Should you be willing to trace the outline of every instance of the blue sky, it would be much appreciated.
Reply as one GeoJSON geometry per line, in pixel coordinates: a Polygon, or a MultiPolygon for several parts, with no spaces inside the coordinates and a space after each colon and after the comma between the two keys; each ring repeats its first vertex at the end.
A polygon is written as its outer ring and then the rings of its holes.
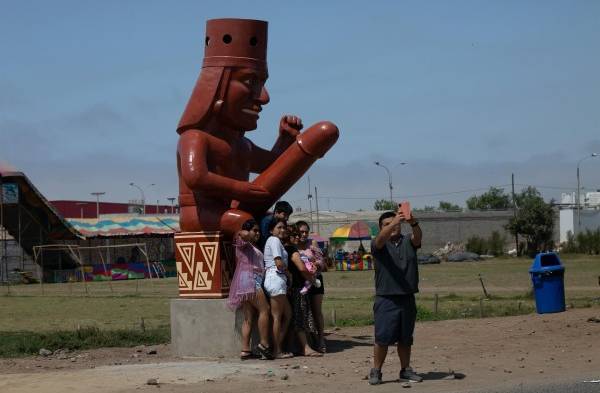
{"type": "MultiPolygon", "coordinates": [[[[106,191],[105,200],[120,201],[138,198],[138,191],[127,184],[157,184],[146,192],[150,201],[178,195],[175,158],[176,126],[201,68],[205,20],[217,17],[239,17],[269,20],[269,89],[272,101],[262,112],[258,130],[248,135],[258,145],[271,146],[276,136],[279,117],[285,112],[300,115],[305,125],[328,119],[339,125],[342,137],[330,153],[310,170],[311,182],[319,187],[320,207],[338,210],[369,209],[375,197],[388,197],[386,172],[372,163],[377,160],[393,167],[402,160],[409,164],[392,169],[396,199],[410,199],[414,206],[436,205],[440,199],[462,204],[466,198],[490,186],[508,184],[513,172],[519,187],[526,184],[537,185],[548,199],[576,188],[576,161],[593,152],[600,152],[600,23],[600,1],[370,1],[293,2],[165,1],[0,1],[0,160],[26,172],[49,199],[92,199],[90,191],[106,191]]],[[[583,186],[588,190],[600,188],[600,159],[585,161],[581,166],[583,186]]],[[[285,196],[297,206],[306,207],[307,182],[305,178],[285,196]]]]}

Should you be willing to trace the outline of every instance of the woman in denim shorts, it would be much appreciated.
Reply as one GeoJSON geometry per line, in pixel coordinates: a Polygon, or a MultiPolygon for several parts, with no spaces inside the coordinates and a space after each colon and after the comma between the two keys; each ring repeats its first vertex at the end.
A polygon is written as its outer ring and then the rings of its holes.
{"type": "Polygon", "coordinates": [[[287,297],[289,275],[288,268],[288,255],[281,240],[286,236],[286,221],[282,219],[274,219],[269,223],[269,228],[271,235],[267,240],[264,251],[265,275],[264,288],[270,298],[271,312],[273,319],[273,325],[274,353],[276,358],[286,358],[294,356],[289,353],[282,353],[281,347],[286,334],[289,322],[291,318],[291,307],[287,297]]]}

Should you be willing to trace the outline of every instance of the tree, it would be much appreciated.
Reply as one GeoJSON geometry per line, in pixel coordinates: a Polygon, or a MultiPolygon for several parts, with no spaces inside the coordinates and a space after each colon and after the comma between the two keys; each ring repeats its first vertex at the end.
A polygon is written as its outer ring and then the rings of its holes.
{"type": "Polygon", "coordinates": [[[535,187],[530,186],[515,196],[515,201],[518,209],[516,216],[511,218],[508,225],[506,227],[513,235],[518,234],[525,237],[527,254],[531,256],[536,253],[553,247],[554,217],[554,212],[550,203],[546,203],[535,187]]]}
{"type": "Polygon", "coordinates": [[[379,199],[381,200],[376,200],[374,204],[374,209],[380,211],[382,211],[393,210],[393,211],[397,210],[397,204],[391,201],[383,199],[379,199]]]}
{"type": "Polygon", "coordinates": [[[462,209],[458,205],[450,203],[451,202],[441,201],[439,203],[439,210],[446,211],[461,211],[462,209]]]}
{"type": "Polygon", "coordinates": [[[426,205],[422,208],[413,208],[412,210],[415,212],[435,212],[436,210],[437,209],[433,206],[430,206],[426,205]]]}
{"type": "Polygon", "coordinates": [[[489,191],[486,192],[480,196],[475,195],[466,200],[466,204],[469,210],[474,210],[504,209],[510,208],[511,204],[511,199],[509,195],[505,194],[503,189],[494,187],[490,187],[489,191]]]}

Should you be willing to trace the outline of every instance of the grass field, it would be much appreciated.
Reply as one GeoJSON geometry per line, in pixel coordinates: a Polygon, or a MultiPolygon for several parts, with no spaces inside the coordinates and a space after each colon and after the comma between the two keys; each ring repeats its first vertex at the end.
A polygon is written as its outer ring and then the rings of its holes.
{"type": "MultiPolygon", "coordinates": [[[[133,331],[140,330],[142,318],[144,326],[149,331],[169,331],[169,300],[177,296],[177,281],[173,279],[111,282],[103,282],[63,284],[45,284],[43,288],[39,285],[23,285],[0,288],[0,333],[68,331],[75,331],[91,327],[107,331],[129,330],[133,331]]],[[[531,259],[517,259],[500,258],[481,262],[445,263],[437,265],[425,265],[420,267],[420,292],[417,297],[419,308],[419,318],[423,320],[479,317],[483,311],[484,316],[516,315],[534,312],[534,307],[528,270],[531,264],[531,259]],[[479,275],[480,273],[491,299],[480,300],[483,294],[479,275]],[[438,294],[438,313],[434,313],[435,295],[438,294]]],[[[331,325],[334,313],[337,325],[364,325],[372,322],[372,303],[374,294],[373,271],[360,272],[326,272],[324,278],[326,289],[324,308],[326,323],[331,325]]],[[[600,304],[600,287],[598,283],[600,272],[600,256],[567,255],[560,257],[566,269],[565,282],[567,304],[576,307],[588,307],[600,304]]]]}

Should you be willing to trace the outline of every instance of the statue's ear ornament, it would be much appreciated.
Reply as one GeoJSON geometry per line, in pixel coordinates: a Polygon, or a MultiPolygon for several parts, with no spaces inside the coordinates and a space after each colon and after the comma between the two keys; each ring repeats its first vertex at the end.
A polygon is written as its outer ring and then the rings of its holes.
{"type": "Polygon", "coordinates": [[[219,114],[222,109],[224,102],[224,101],[220,99],[216,101],[215,102],[213,106],[213,113],[215,114],[219,114]]]}

